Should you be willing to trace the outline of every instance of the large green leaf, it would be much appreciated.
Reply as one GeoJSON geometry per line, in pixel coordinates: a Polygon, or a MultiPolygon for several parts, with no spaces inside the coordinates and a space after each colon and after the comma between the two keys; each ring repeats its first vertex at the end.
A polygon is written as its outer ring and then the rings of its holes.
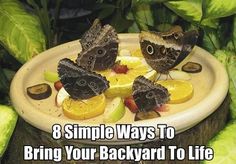
{"type": "Polygon", "coordinates": [[[152,12],[149,4],[148,4],[142,3],[144,4],[141,4],[133,6],[132,11],[134,20],[137,24],[140,30],[148,30],[148,26],[154,26],[154,20],[152,12]]]}
{"type": "Polygon", "coordinates": [[[235,53],[231,51],[221,50],[217,50],[214,55],[222,64],[224,64],[227,70],[229,77],[229,91],[231,100],[230,107],[230,113],[231,119],[236,120],[236,55],[235,53]]]}
{"type": "Polygon", "coordinates": [[[227,49],[228,49],[235,52],[236,54],[236,16],[234,16],[234,18],[232,26],[232,30],[231,39],[227,44],[227,49]]]}
{"type": "Polygon", "coordinates": [[[213,19],[216,18],[225,17],[236,13],[236,1],[234,0],[204,0],[203,13],[203,17],[205,18],[209,18],[213,19]]]}
{"type": "Polygon", "coordinates": [[[9,141],[14,130],[18,117],[17,113],[16,113],[12,107],[3,105],[0,105],[0,132],[1,130],[0,137],[0,157],[2,157],[7,147],[9,141]]]}
{"type": "Polygon", "coordinates": [[[161,3],[169,1],[167,0],[132,0],[132,4],[134,5],[142,3],[161,3]]]}
{"type": "Polygon", "coordinates": [[[19,61],[23,63],[32,58],[32,57],[45,50],[45,37],[42,31],[41,26],[39,21],[36,17],[31,14],[26,12],[21,3],[16,0],[2,0],[0,3],[0,39],[1,44],[19,61]]]}
{"type": "Polygon", "coordinates": [[[174,1],[170,1],[165,3],[165,5],[173,11],[178,15],[185,19],[186,20],[192,22],[200,22],[202,15],[202,0],[178,0],[174,1]]]}
{"type": "Polygon", "coordinates": [[[204,31],[204,33],[202,43],[202,47],[209,51],[209,52],[213,53],[218,49],[220,48],[220,42],[218,34],[216,29],[205,28],[204,31]]]}
{"type": "Polygon", "coordinates": [[[218,20],[214,19],[202,19],[202,14],[203,16],[202,9],[205,6],[202,4],[203,0],[177,0],[175,1],[170,1],[165,3],[165,5],[173,11],[178,15],[184,19],[190,22],[198,25],[207,26],[212,28],[216,28],[218,25],[218,20]]]}

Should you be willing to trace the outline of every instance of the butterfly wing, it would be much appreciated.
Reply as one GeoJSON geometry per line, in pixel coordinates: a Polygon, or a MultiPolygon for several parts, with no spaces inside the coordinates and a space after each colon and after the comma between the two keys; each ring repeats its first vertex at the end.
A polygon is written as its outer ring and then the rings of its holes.
{"type": "Polygon", "coordinates": [[[78,65],[88,70],[104,70],[114,65],[115,63],[118,52],[118,38],[117,34],[115,30],[112,26],[108,25],[105,25],[102,29],[100,34],[93,43],[93,46],[86,50],[81,52],[76,60],[78,65]]]}
{"type": "Polygon", "coordinates": [[[139,76],[134,80],[133,87],[133,95],[132,93],[135,102],[139,109],[139,110],[143,111],[147,111],[152,110],[156,107],[158,107],[161,105],[166,103],[169,99],[169,94],[167,89],[159,84],[155,84],[143,76],[139,76]]]}
{"type": "Polygon", "coordinates": [[[101,23],[99,19],[95,19],[92,25],[89,30],[84,33],[81,38],[80,41],[82,48],[82,50],[86,50],[90,48],[93,44],[93,43],[96,39],[97,37],[100,33],[102,28],[101,23]]]}
{"type": "Polygon", "coordinates": [[[179,38],[181,39],[182,48],[181,52],[173,66],[174,68],[177,65],[187,57],[190,52],[191,52],[197,41],[199,33],[198,35],[198,32],[196,30],[192,30],[192,31],[185,32],[183,36],[184,37],[179,38]]]}
{"type": "Polygon", "coordinates": [[[145,32],[141,32],[140,37],[140,45],[142,53],[145,59],[150,66],[155,70],[161,73],[166,73],[172,68],[179,64],[191,51],[197,41],[198,35],[197,31],[194,30],[189,32],[182,32],[179,28],[178,30],[167,33],[145,32]]]}
{"type": "Polygon", "coordinates": [[[81,100],[90,98],[94,96],[98,95],[102,93],[107,89],[109,88],[109,83],[106,79],[106,78],[97,73],[88,71],[79,66],[69,59],[64,59],[60,60],[58,66],[58,73],[62,84],[65,89],[70,95],[73,99],[81,99],[81,100]]]}

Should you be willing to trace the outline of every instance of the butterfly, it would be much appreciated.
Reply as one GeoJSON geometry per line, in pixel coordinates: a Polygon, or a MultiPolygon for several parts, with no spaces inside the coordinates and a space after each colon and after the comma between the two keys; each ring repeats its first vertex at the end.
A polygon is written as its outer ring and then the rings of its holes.
{"type": "Polygon", "coordinates": [[[85,32],[80,41],[82,47],[82,51],[80,52],[76,61],[78,65],[88,70],[96,70],[98,71],[107,69],[112,67],[115,63],[117,57],[118,51],[118,47],[119,41],[118,36],[115,30],[112,26],[107,24],[102,27],[100,21],[96,18],[93,24],[89,30],[85,32]]]}
{"type": "Polygon", "coordinates": [[[81,99],[79,100],[88,99],[102,93],[107,89],[109,88],[109,81],[104,77],[99,74],[87,70],[79,66],[75,63],[69,59],[65,58],[59,61],[58,68],[58,73],[62,84],[65,89],[73,99],[81,99]]]}
{"type": "Polygon", "coordinates": [[[198,32],[195,30],[190,31],[186,32],[183,32],[182,29],[177,26],[177,28],[173,28],[171,31],[162,33],[160,32],[144,32],[143,30],[139,36],[139,40],[142,53],[147,63],[155,70],[160,73],[162,73],[167,74],[169,70],[173,68],[186,58],[187,56],[192,50],[197,41],[198,36],[198,32]]]}
{"type": "Polygon", "coordinates": [[[169,101],[170,94],[166,88],[159,84],[155,84],[155,83],[147,79],[143,76],[140,76],[136,77],[133,83],[132,90],[132,95],[137,106],[140,111],[147,111],[145,112],[152,110],[157,107],[159,107],[169,101]]]}

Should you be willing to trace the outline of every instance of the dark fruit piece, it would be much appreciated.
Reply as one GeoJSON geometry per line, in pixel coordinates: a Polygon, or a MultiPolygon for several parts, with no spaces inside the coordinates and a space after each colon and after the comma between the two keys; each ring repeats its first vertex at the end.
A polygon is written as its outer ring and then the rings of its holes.
{"type": "Polygon", "coordinates": [[[142,111],[138,111],[135,116],[134,121],[144,120],[149,119],[161,117],[161,115],[157,112],[154,110],[153,110],[146,112],[142,111]]]}
{"type": "Polygon", "coordinates": [[[125,98],[124,102],[125,106],[129,108],[129,109],[132,113],[136,113],[138,110],[138,108],[132,96],[130,97],[125,98]]]}
{"type": "Polygon", "coordinates": [[[63,87],[62,83],[60,81],[56,81],[54,84],[54,88],[58,91],[63,87]]]}
{"type": "Polygon", "coordinates": [[[127,65],[121,65],[119,62],[115,64],[112,68],[113,71],[118,74],[126,74],[129,69],[128,69],[127,65]]]}
{"type": "Polygon", "coordinates": [[[190,73],[197,73],[201,72],[202,68],[202,67],[199,63],[191,62],[187,62],[186,64],[182,66],[182,71],[184,71],[190,73]]]}
{"type": "Polygon", "coordinates": [[[32,98],[32,99],[39,100],[48,98],[52,93],[52,89],[51,89],[50,85],[49,85],[45,83],[41,83],[43,84],[38,84],[27,88],[27,92],[28,96],[32,98]]]}

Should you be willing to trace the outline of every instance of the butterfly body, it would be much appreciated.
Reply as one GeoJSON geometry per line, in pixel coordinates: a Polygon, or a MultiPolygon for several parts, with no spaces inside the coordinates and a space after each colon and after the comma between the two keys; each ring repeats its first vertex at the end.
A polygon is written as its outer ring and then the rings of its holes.
{"type": "Polygon", "coordinates": [[[170,95],[167,89],[159,84],[153,84],[155,83],[147,79],[143,76],[138,76],[134,81],[132,91],[133,89],[133,93],[132,93],[134,100],[140,111],[148,111],[152,110],[157,107],[160,107],[160,105],[165,104],[168,100],[169,102],[169,97],[170,95]]]}
{"type": "Polygon", "coordinates": [[[58,73],[62,84],[65,89],[73,99],[81,99],[79,100],[88,99],[92,97],[93,97],[102,93],[107,89],[109,88],[109,83],[106,79],[106,78],[97,73],[86,70],[75,63],[69,59],[65,58],[61,60],[60,59],[58,66],[58,73]]]}
{"type": "Polygon", "coordinates": [[[142,53],[146,61],[152,68],[158,72],[163,73],[168,73],[169,70],[173,68],[186,58],[193,48],[196,42],[198,37],[198,33],[195,30],[187,32],[183,32],[180,30],[176,31],[174,31],[162,33],[158,32],[141,32],[140,37],[140,45],[142,53]]]}
{"type": "Polygon", "coordinates": [[[102,28],[100,21],[96,19],[93,24],[91,28],[83,35],[80,42],[81,42],[82,50],[79,55],[76,61],[78,65],[88,70],[104,70],[111,67],[115,64],[116,58],[118,54],[118,42],[119,44],[118,36],[115,30],[112,26],[108,25],[104,25],[102,28]]]}

